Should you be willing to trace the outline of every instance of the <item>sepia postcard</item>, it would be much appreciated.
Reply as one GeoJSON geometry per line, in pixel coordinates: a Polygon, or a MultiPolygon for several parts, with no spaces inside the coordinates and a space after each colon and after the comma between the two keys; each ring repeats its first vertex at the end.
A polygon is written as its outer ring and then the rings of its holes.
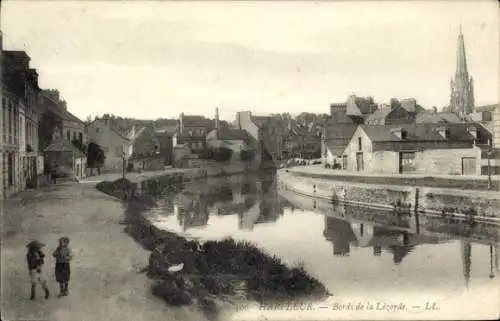
{"type": "Polygon", "coordinates": [[[182,1],[3,0],[0,4],[0,78],[1,320],[94,321],[413,320],[494,320],[500,318],[500,6],[494,1],[182,1]]]}

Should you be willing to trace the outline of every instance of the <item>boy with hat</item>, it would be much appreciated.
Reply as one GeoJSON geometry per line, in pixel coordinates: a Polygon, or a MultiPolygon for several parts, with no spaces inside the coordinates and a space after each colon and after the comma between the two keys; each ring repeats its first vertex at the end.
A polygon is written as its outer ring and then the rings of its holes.
{"type": "Polygon", "coordinates": [[[41,285],[45,293],[45,299],[48,299],[50,294],[47,286],[46,281],[42,273],[42,268],[44,263],[44,259],[45,255],[42,250],[44,244],[36,240],[31,242],[27,246],[28,250],[27,255],[27,263],[30,276],[31,280],[31,295],[30,299],[35,301],[36,292],[36,288],[37,284],[41,285]]]}

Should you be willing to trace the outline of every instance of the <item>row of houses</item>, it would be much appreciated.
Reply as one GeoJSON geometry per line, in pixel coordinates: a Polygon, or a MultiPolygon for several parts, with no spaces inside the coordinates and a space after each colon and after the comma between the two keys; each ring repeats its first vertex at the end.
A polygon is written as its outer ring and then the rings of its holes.
{"type": "MultiPolygon", "coordinates": [[[[438,112],[434,110],[429,111],[418,105],[414,99],[406,99],[399,101],[393,98],[388,105],[376,105],[371,98],[357,97],[353,95],[344,103],[331,105],[331,119],[325,123],[321,146],[324,166],[357,173],[371,173],[400,174],[404,173],[427,174],[479,175],[488,173],[487,158],[493,155],[499,142],[493,136],[493,123],[498,117],[499,110],[496,105],[479,107],[465,118],[451,112],[438,112]]],[[[494,158],[490,163],[493,168],[493,175],[500,170],[494,158]]]]}
{"type": "Polygon", "coordinates": [[[86,142],[84,123],[67,110],[66,102],[60,98],[58,90],[44,90],[39,87],[37,70],[30,67],[31,57],[24,51],[4,50],[2,34],[0,30],[1,102],[0,129],[0,197],[5,198],[28,187],[36,187],[40,182],[43,175],[48,173],[52,167],[59,166],[59,170],[67,172],[71,176],[81,177],[84,175],[85,159],[83,152],[77,146],[84,146],[86,142]]]}

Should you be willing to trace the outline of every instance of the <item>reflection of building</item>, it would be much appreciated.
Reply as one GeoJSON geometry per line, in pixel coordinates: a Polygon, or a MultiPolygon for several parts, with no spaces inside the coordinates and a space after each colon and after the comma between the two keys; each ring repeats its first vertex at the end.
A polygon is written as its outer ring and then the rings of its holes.
{"type": "Polygon", "coordinates": [[[187,199],[183,198],[180,204],[174,204],[174,214],[176,212],[179,223],[184,230],[189,228],[200,227],[205,227],[208,223],[209,217],[209,213],[208,208],[203,200],[187,199]]]}
{"type": "Polygon", "coordinates": [[[336,256],[345,255],[349,255],[350,251],[350,244],[356,242],[356,236],[353,232],[350,223],[346,221],[340,219],[332,218],[325,217],[325,226],[323,234],[325,238],[333,243],[333,254],[336,256]]]}
{"type": "Polygon", "coordinates": [[[466,240],[462,240],[460,244],[461,246],[461,253],[462,263],[463,273],[465,285],[468,289],[470,279],[471,265],[471,245],[470,241],[466,240]]]}

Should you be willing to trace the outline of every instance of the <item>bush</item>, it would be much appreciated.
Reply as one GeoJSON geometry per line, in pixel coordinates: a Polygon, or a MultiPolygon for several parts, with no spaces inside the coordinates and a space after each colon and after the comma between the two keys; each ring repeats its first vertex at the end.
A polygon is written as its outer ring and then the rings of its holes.
{"type": "Polygon", "coordinates": [[[255,150],[241,150],[240,155],[241,160],[244,161],[253,161],[255,158],[256,153],[255,150]]]}
{"type": "Polygon", "coordinates": [[[219,147],[214,150],[213,159],[220,162],[228,161],[231,159],[233,151],[231,149],[223,147],[219,147]]]}

